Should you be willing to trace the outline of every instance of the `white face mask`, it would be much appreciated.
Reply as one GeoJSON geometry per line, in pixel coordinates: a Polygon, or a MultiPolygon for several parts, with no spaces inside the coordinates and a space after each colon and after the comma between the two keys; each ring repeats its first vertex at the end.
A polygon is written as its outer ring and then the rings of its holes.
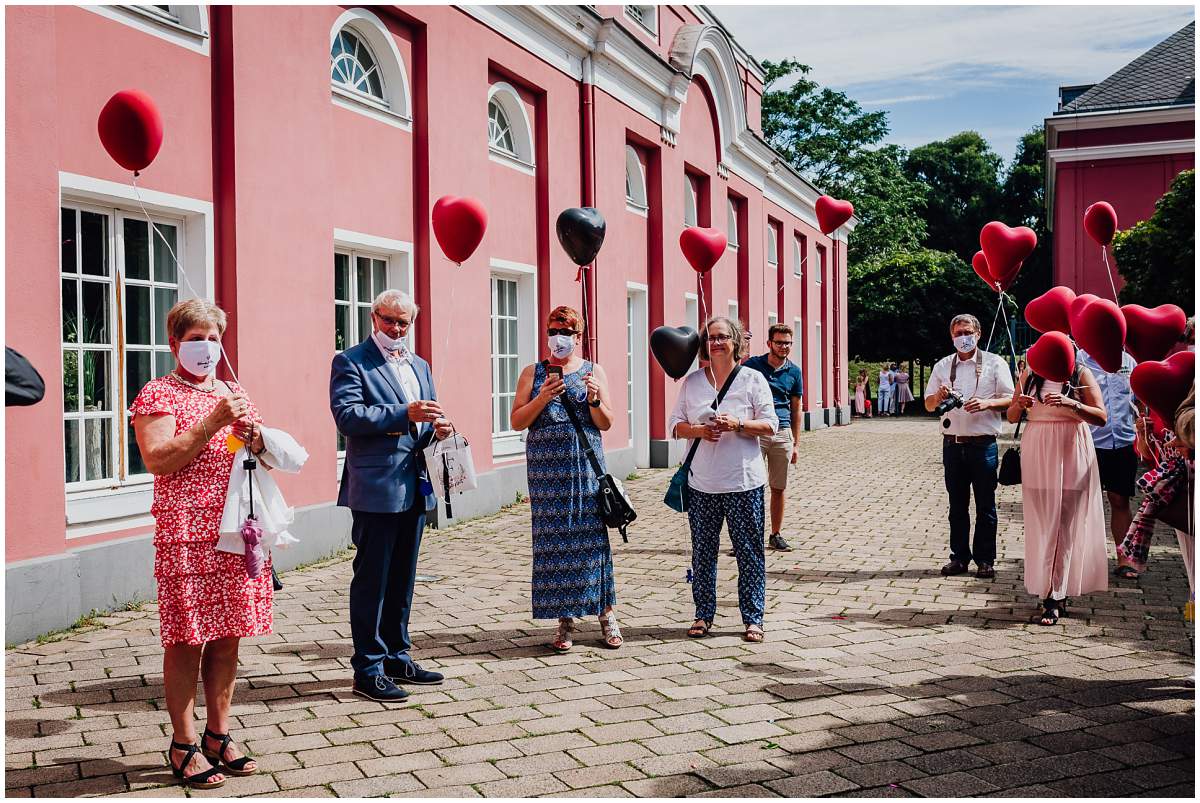
{"type": "Polygon", "coordinates": [[[975,349],[976,345],[976,336],[971,334],[954,337],[953,341],[958,352],[963,353],[968,353],[975,349]]]}
{"type": "Polygon", "coordinates": [[[393,352],[398,352],[402,355],[406,354],[408,350],[407,342],[404,337],[398,338],[393,338],[381,331],[375,331],[373,335],[377,343],[386,350],[393,352]]]}
{"type": "Polygon", "coordinates": [[[184,341],[179,344],[178,359],[181,366],[189,373],[193,375],[203,377],[213,372],[218,365],[221,353],[221,347],[219,342],[208,340],[200,341],[184,341]]]}
{"type": "Polygon", "coordinates": [[[575,346],[574,337],[570,335],[553,335],[548,337],[547,342],[547,347],[556,359],[564,359],[571,355],[575,346]]]}

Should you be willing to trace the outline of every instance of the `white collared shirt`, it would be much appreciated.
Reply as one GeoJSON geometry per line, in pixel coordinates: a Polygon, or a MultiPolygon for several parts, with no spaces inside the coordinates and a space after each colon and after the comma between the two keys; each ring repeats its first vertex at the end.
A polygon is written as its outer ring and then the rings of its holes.
{"type": "MultiPolygon", "coordinates": [[[[401,387],[409,403],[421,399],[420,384],[410,359],[395,359],[386,351],[372,335],[372,339],[384,358],[386,366],[391,372],[401,387]]],[[[419,430],[425,425],[417,424],[419,430]]]]}
{"type": "MultiPolygon", "coordinates": [[[[691,467],[689,487],[704,493],[725,493],[751,490],[765,485],[767,481],[766,471],[757,437],[726,431],[716,443],[701,440],[691,467]]],[[[769,384],[760,371],[742,368],[716,411],[740,418],[744,421],[767,420],[772,423],[772,434],[778,431],[778,421],[769,384]]],[[[683,381],[675,408],[669,422],[669,431],[673,433],[677,423],[698,424],[703,416],[713,412],[711,406],[718,393],[705,374],[705,369],[699,369],[688,375],[683,381]]]]}
{"type": "MultiPolygon", "coordinates": [[[[1007,363],[998,355],[982,351],[983,359],[982,371],[977,380],[975,354],[968,360],[961,360],[956,352],[935,364],[926,387],[926,398],[936,395],[939,388],[950,385],[950,368],[953,360],[958,360],[953,388],[962,394],[964,402],[974,397],[983,400],[1012,397],[1014,390],[1012,375],[1007,363]]],[[[983,435],[1000,435],[1003,423],[1003,409],[992,410],[970,413],[959,407],[944,415],[943,420],[950,420],[950,427],[942,429],[944,434],[964,436],[983,435]]]]}

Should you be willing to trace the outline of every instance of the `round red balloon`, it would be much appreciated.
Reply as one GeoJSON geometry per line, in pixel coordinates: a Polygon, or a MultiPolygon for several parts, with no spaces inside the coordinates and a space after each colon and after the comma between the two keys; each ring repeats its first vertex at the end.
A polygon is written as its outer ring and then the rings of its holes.
{"type": "Polygon", "coordinates": [[[1072,332],[1077,343],[1083,349],[1108,373],[1115,373],[1120,371],[1127,326],[1123,313],[1115,303],[1106,299],[1099,299],[1085,306],[1073,322],[1072,332]]]}
{"type": "Polygon", "coordinates": [[[144,169],[154,160],[161,147],[164,134],[163,121],[155,103],[149,95],[137,89],[126,89],[114,94],[101,110],[97,124],[99,136],[103,146],[112,158],[124,168],[135,172],[144,169]]]}
{"type": "Polygon", "coordinates": [[[1165,358],[1175,346],[1183,332],[1186,324],[1186,315],[1180,307],[1172,304],[1166,304],[1150,309],[1133,303],[1120,307],[1127,323],[1126,348],[1138,362],[1158,360],[1165,358]]]}
{"type": "Polygon", "coordinates": [[[1176,411],[1191,389],[1195,379],[1195,356],[1193,352],[1182,351],[1172,355],[1166,361],[1149,361],[1141,363],[1134,368],[1130,378],[1130,385],[1136,397],[1146,403],[1151,410],[1170,425],[1174,420],[1176,411]]]}
{"type": "Polygon", "coordinates": [[[1067,382],[1075,370],[1075,348],[1069,337],[1061,332],[1052,331],[1041,335],[1026,354],[1027,363],[1030,369],[1039,376],[1054,382],[1067,382]]]}
{"type": "Polygon", "coordinates": [[[725,252],[727,244],[727,239],[724,233],[714,228],[690,227],[682,232],[679,239],[680,247],[686,259],[696,272],[703,274],[712,268],[725,252]]]}
{"type": "Polygon", "coordinates": [[[432,210],[432,224],[435,236],[443,252],[448,259],[459,264],[467,260],[475,251],[482,239],[487,227],[487,211],[478,200],[467,197],[443,196],[437,200],[432,210]]]}
{"type": "Polygon", "coordinates": [[[1116,232],[1118,223],[1114,208],[1108,202],[1100,201],[1091,205],[1085,210],[1083,218],[1084,229],[1091,238],[1102,246],[1110,244],[1116,232]]]}
{"type": "Polygon", "coordinates": [[[854,208],[850,202],[836,199],[827,195],[821,195],[816,202],[815,209],[819,227],[823,234],[828,235],[849,220],[853,214],[854,208]]]}
{"type": "Polygon", "coordinates": [[[1066,334],[1070,334],[1070,314],[1071,304],[1076,298],[1075,294],[1069,287],[1057,286],[1029,302],[1025,310],[1025,320],[1031,327],[1040,332],[1058,331],[1066,334]]]}

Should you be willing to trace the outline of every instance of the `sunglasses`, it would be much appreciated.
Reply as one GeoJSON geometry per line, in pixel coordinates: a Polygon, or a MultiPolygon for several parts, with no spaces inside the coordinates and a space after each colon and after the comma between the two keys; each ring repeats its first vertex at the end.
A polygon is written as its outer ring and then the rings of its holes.
{"type": "Polygon", "coordinates": [[[567,328],[548,328],[546,333],[550,336],[571,336],[578,333],[575,330],[567,328]]]}

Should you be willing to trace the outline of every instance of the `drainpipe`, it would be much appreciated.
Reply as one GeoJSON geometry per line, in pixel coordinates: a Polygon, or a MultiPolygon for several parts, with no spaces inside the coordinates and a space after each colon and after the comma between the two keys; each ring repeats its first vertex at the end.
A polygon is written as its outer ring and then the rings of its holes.
{"type": "MultiPolygon", "coordinates": [[[[595,117],[592,57],[590,53],[583,58],[580,89],[581,129],[581,207],[595,207],[594,169],[595,151],[595,117]]],[[[585,308],[584,312],[588,323],[588,330],[584,341],[585,359],[596,360],[596,309],[595,294],[596,286],[594,277],[595,261],[591,265],[581,271],[585,308]]]]}

